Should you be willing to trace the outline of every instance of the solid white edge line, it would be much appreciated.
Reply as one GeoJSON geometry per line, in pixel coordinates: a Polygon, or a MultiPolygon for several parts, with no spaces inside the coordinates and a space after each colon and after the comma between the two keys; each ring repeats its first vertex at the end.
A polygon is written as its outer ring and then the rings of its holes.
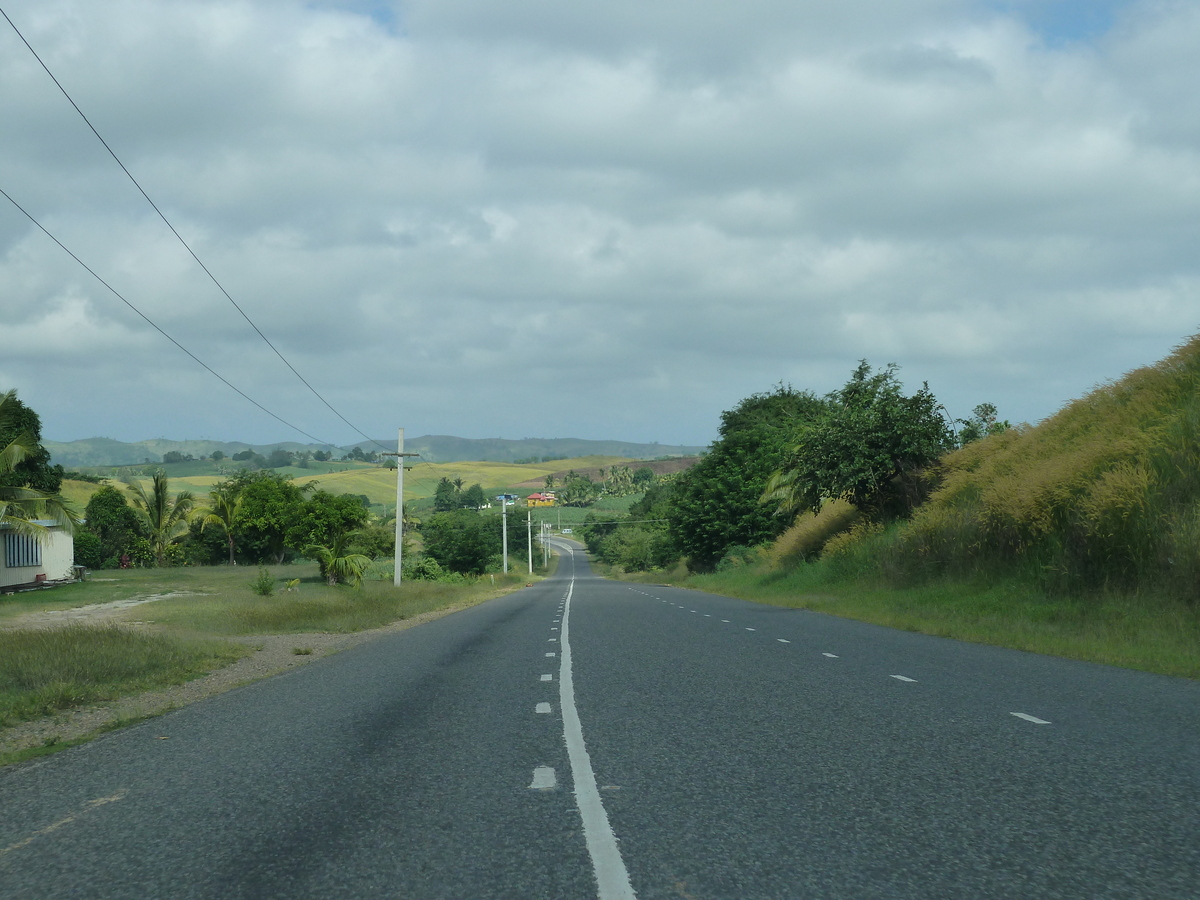
{"type": "Polygon", "coordinates": [[[1019,712],[1012,712],[1011,715],[1032,723],[1042,725],[1051,724],[1051,722],[1035,717],[1031,715],[1019,712]]]}
{"type": "Polygon", "coordinates": [[[586,845],[591,858],[598,888],[598,900],[632,900],[636,897],[601,799],[584,741],[574,698],[569,631],[570,602],[573,594],[574,577],[567,594],[562,626],[560,676],[560,703],[564,733],[572,775],[577,806],[581,816],[586,845]]]}

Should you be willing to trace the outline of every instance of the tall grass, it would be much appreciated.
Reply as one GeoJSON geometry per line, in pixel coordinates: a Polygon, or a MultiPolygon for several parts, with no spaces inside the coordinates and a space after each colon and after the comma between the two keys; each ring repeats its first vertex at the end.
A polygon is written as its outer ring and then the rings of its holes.
{"type": "Polygon", "coordinates": [[[944,458],[935,474],[937,489],[882,555],[883,570],[901,584],[944,575],[1021,574],[1047,591],[1062,593],[1153,590],[1178,598],[1194,599],[1200,586],[1200,340],[1197,336],[1157,365],[1137,370],[1116,383],[1103,385],[1035,428],[1018,429],[972,444],[944,458]]]}
{"type": "Polygon", "coordinates": [[[133,691],[183,683],[245,655],[245,648],[222,641],[149,634],[115,626],[89,627],[77,624],[53,629],[0,631],[0,725],[30,719],[89,702],[111,699],[133,691]]]}

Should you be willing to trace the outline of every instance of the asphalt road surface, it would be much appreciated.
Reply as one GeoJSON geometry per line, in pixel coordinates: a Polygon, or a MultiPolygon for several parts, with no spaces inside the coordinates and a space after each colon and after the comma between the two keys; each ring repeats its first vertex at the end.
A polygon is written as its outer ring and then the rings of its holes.
{"type": "Polygon", "coordinates": [[[604,581],[591,575],[583,554],[566,552],[556,577],[522,591],[200,703],[57,755],[0,771],[0,898],[566,898],[1154,898],[1200,898],[1200,684],[940,639],[678,589],[604,581]]]}

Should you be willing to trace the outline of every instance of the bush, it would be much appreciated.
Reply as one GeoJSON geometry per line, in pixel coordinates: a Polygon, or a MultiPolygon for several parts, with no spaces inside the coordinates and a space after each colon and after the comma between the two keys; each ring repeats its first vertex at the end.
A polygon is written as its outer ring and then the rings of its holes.
{"type": "Polygon", "coordinates": [[[406,560],[402,566],[402,578],[410,580],[439,581],[446,573],[437,560],[431,557],[425,556],[410,562],[406,560]]]}
{"type": "Polygon", "coordinates": [[[257,576],[250,584],[251,589],[255,594],[263,596],[270,596],[274,593],[275,579],[265,567],[260,567],[257,576]]]}
{"type": "Polygon", "coordinates": [[[100,569],[105,561],[102,551],[101,541],[99,537],[90,531],[79,529],[74,536],[74,563],[92,569],[100,569]]]}
{"type": "Polygon", "coordinates": [[[778,567],[790,566],[817,558],[831,538],[852,528],[860,520],[860,514],[856,507],[844,500],[832,500],[826,502],[818,514],[807,510],[800,514],[792,525],[771,545],[769,557],[773,566],[778,567]]]}

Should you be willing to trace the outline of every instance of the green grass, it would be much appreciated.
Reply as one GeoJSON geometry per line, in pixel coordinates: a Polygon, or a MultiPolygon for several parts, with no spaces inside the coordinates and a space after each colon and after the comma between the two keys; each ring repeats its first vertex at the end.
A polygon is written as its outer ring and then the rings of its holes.
{"type": "Polygon", "coordinates": [[[90,702],[113,699],[129,693],[186,682],[240,658],[248,650],[229,642],[169,635],[149,634],[111,625],[94,627],[70,625],[59,628],[0,632],[0,725],[36,718],[90,702]]]}
{"type": "MultiPolygon", "coordinates": [[[[492,576],[461,584],[410,582],[395,589],[390,580],[368,579],[361,588],[326,586],[313,564],[271,567],[279,587],[273,597],[256,596],[250,585],[259,570],[247,567],[201,567],[120,570],[103,573],[103,579],[7,597],[0,602],[0,621],[19,615],[175,592],[182,594],[137,606],[131,616],[153,627],[151,632],[112,625],[0,630],[0,726],[37,718],[65,709],[186,682],[228,664],[251,651],[246,646],[219,638],[247,634],[343,633],[361,631],[452,606],[475,604],[525,584],[531,578],[521,573],[492,576]],[[299,589],[285,592],[284,582],[300,577],[299,589]]],[[[0,765],[61,749],[72,744],[56,743],[0,758],[0,765]]],[[[311,655],[311,649],[299,646],[298,655],[311,655]]]]}
{"type": "Polygon", "coordinates": [[[281,585],[284,578],[302,577],[300,586],[291,593],[279,591],[269,598],[253,594],[248,583],[240,588],[234,586],[219,594],[163,600],[144,607],[138,618],[184,632],[212,635],[275,634],[311,632],[349,633],[378,627],[457,604],[472,604],[494,596],[497,590],[524,585],[527,576],[512,574],[495,576],[494,586],[489,576],[465,585],[412,581],[395,588],[390,581],[365,580],[359,589],[346,586],[328,587],[315,573],[315,566],[272,567],[281,585]]]}
{"type": "Polygon", "coordinates": [[[910,631],[1189,678],[1200,678],[1200,609],[1161,594],[1057,596],[1015,579],[986,582],[943,580],[907,588],[885,587],[874,581],[835,578],[820,564],[809,564],[785,573],[752,566],[706,575],[683,576],[675,584],[782,607],[801,608],[910,631]]]}

